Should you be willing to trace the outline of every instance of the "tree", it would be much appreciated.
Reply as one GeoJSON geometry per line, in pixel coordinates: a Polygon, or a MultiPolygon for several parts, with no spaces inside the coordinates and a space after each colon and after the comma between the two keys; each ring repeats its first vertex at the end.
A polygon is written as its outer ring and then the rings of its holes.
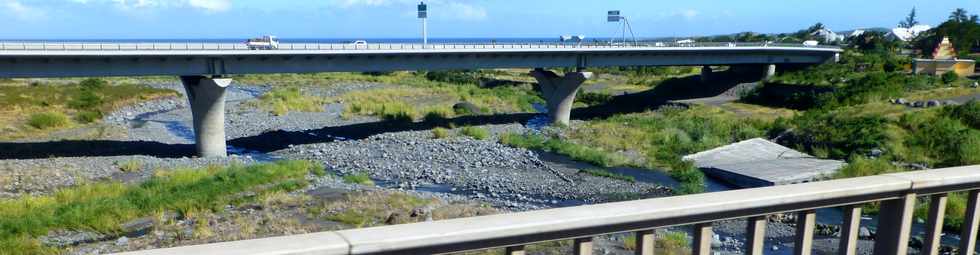
{"type": "Polygon", "coordinates": [[[958,8],[953,12],[952,12],[949,18],[951,20],[956,22],[960,22],[960,23],[968,21],[971,18],[968,16],[968,12],[964,9],[962,8],[958,8]]]}
{"type": "Polygon", "coordinates": [[[819,22],[809,28],[807,30],[808,33],[812,33],[817,31],[822,30],[826,28],[822,23],[819,22]]]}
{"type": "Polygon", "coordinates": [[[917,16],[915,7],[914,6],[910,13],[906,18],[905,20],[901,21],[899,26],[903,28],[911,28],[919,24],[919,23],[916,18],[916,16],[917,16]]]}

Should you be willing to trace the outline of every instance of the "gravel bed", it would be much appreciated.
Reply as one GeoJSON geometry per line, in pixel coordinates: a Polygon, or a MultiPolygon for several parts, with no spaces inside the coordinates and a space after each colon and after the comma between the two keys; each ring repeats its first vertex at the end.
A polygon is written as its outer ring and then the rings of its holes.
{"type": "MultiPolygon", "coordinates": [[[[321,162],[330,170],[343,175],[367,172],[372,178],[398,188],[412,189],[434,185],[446,185],[451,193],[464,194],[476,199],[495,198],[505,198],[513,201],[556,205],[591,203],[609,201],[622,194],[641,194],[646,197],[668,195],[667,190],[660,186],[647,183],[633,183],[581,174],[573,170],[555,168],[540,160],[535,152],[506,146],[495,142],[495,137],[483,141],[460,136],[443,139],[433,139],[427,130],[381,134],[364,139],[298,146],[272,153],[283,158],[313,160],[321,162]]],[[[493,134],[524,129],[520,124],[485,126],[493,134]]]]}
{"type": "Polygon", "coordinates": [[[7,198],[25,194],[47,194],[59,188],[71,186],[84,182],[96,180],[113,180],[134,183],[146,180],[152,176],[155,171],[185,168],[193,168],[211,165],[224,165],[236,163],[246,164],[254,162],[251,158],[234,156],[226,158],[177,158],[167,159],[144,156],[114,156],[110,157],[91,157],[7,160],[0,160],[0,198],[7,198]],[[128,169],[124,171],[123,164],[131,163],[139,169],[128,169]]]}

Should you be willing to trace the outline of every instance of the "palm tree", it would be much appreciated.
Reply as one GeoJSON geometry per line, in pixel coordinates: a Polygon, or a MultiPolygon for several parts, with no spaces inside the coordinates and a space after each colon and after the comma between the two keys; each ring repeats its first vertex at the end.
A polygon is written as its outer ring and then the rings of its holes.
{"type": "Polygon", "coordinates": [[[903,28],[911,28],[919,24],[919,23],[917,19],[916,8],[915,10],[914,6],[910,13],[905,20],[901,21],[899,26],[903,28]]]}
{"type": "Polygon", "coordinates": [[[963,22],[968,21],[969,18],[966,10],[962,8],[958,8],[953,12],[952,12],[949,18],[950,20],[958,22],[963,22]]]}

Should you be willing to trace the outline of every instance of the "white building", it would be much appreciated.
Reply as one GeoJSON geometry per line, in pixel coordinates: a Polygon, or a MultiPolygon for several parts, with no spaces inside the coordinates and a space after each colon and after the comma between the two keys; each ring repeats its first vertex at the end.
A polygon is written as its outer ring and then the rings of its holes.
{"type": "Polygon", "coordinates": [[[913,39],[920,34],[929,30],[933,28],[928,25],[917,25],[910,28],[902,28],[904,27],[893,28],[886,36],[886,37],[903,41],[907,42],[913,39]]]}
{"type": "Polygon", "coordinates": [[[844,37],[846,36],[838,34],[828,29],[824,28],[813,32],[814,33],[811,33],[812,36],[816,36],[821,42],[826,43],[832,43],[842,41],[846,38],[844,37]]]}

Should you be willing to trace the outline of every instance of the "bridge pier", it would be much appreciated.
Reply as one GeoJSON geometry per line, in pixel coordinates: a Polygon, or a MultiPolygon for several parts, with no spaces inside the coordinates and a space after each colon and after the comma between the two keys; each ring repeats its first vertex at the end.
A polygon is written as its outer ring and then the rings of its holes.
{"type": "Polygon", "coordinates": [[[776,65],[774,64],[768,64],[770,65],[766,65],[765,74],[763,78],[765,80],[767,80],[775,76],[776,74],[776,65]]]}
{"type": "Polygon", "coordinates": [[[180,78],[185,88],[192,113],[193,119],[193,126],[197,152],[200,157],[226,157],[227,153],[224,124],[225,118],[225,93],[227,86],[231,84],[232,79],[228,78],[211,78],[203,76],[181,76],[180,78]]]}
{"type": "Polygon", "coordinates": [[[709,66],[703,66],[701,70],[700,81],[705,84],[710,82],[710,77],[713,71],[711,67],[709,66]]]}
{"type": "Polygon", "coordinates": [[[540,86],[543,97],[546,101],[546,105],[551,123],[561,125],[568,125],[570,122],[570,114],[574,103],[574,99],[581,86],[584,82],[592,77],[592,73],[579,71],[566,73],[564,77],[557,75],[556,73],[539,68],[537,68],[531,71],[531,75],[536,78],[540,86]]]}

